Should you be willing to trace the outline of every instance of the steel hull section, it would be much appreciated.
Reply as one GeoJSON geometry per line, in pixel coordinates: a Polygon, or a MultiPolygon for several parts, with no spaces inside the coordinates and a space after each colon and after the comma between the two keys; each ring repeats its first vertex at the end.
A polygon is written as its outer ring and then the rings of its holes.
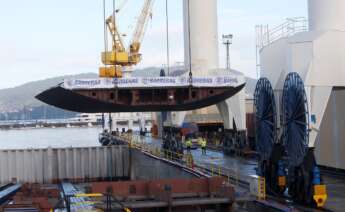
{"type": "Polygon", "coordinates": [[[41,101],[53,106],[66,110],[85,113],[116,112],[144,112],[167,111],[184,111],[198,109],[219,103],[233,96],[243,89],[246,84],[243,84],[236,87],[224,87],[218,88],[204,87],[200,88],[192,87],[166,88],[126,89],[103,89],[81,90],[69,90],[59,86],[51,88],[37,95],[36,98],[41,101]],[[121,98],[125,97],[126,91],[131,100],[121,101],[121,98]],[[178,99],[177,96],[181,96],[183,94],[183,98],[178,99]],[[157,99],[157,95],[162,95],[157,99]],[[171,95],[175,98],[170,99],[171,95]],[[123,97],[120,96],[122,92],[123,97]]]}

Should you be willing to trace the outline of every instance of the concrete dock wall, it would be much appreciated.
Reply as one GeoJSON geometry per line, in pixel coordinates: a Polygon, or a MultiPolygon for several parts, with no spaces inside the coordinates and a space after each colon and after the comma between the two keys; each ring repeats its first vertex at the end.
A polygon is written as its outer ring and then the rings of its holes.
{"type": "Polygon", "coordinates": [[[14,177],[20,182],[41,183],[49,183],[56,180],[71,179],[82,181],[88,179],[121,178],[130,178],[130,157],[129,148],[126,146],[113,146],[111,147],[99,147],[77,148],[59,148],[37,149],[13,150],[0,150],[0,184],[11,182],[14,177]]]}

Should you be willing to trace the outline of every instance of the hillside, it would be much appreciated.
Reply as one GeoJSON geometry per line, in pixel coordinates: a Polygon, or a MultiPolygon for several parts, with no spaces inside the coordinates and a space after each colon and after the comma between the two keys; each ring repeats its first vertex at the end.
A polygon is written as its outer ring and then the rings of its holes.
{"type": "MultiPolygon", "coordinates": [[[[0,89],[0,120],[9,119],[30,119],[53,118],[60,118],[73,117],[75,113],[64,111],[54,107],[48,106],[34,98],[37,94],[51,87],[55,86],[63,81],[63,79],[70,78],[94,78],[98,75],[94,73],[84,73],[86,74],[73,75],[69,75],[46,79],[27,83],[16,87],[4,89],[0,89]]],[[[149,68],[134,70],[133,76],[147,77],[152,76],[159,76],[160,72],[160,68],[154,67],[149,68]]],[[[256,80],[251,78],[246,78],[247,82],[246,93],[252,94],[255,88],[256,80]]],[[[176,76],[185,73],[181,67],[172,67],[170,73],[171,76],[176,76]]],[[[237,72],[233,70],[234,73],[238,73],[237,72]]]]}
{"type": "Polygon", "coordinates": [[[34,98],[34,96],[48,88],[56,85],[61,82],[66,78],[88,78],[97,77],[97,75],[93,73],[85,73],[87,74],[73,75],[69,75],[41,80],[27,83],[16,87],[5,89],[0,89],[0,112],[14,112],[23,109],[24,107],[29,108],[43,105],[44,104],[34,98]]]}

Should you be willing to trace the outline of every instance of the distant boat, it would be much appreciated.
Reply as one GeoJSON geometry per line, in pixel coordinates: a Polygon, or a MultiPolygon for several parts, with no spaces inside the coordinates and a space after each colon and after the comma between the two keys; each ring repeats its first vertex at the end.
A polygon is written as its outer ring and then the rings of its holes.
{"type": "Polygon", "coordinates": [[[80,113],[82,114],[77,114],[76,117],[71,119],[71,120],[75,122],[88,123],[101,123],[102,121],[102,114],[100,113],[80,113]]]}

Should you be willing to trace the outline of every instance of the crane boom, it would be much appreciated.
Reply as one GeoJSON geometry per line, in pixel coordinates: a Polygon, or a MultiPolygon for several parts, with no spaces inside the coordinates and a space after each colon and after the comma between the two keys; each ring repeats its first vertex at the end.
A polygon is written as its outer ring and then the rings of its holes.
{"type": "Polygon", "coordinates": [[[122,38],[115,23],[114,22],[113,16],[109,16],[106,21],[107,26],[110,33],[112,37],[113,45],[113,47],[112,47],[114,51],[125,51],[124,43],[122,38]]]}
{"type": "Polygon", "coordinates": [[[138,53],[139,51],[142,40],[146,31],[147,25],[148,25],[148,21],[152,16],[152,10],[154,2],[154,0],[145,0],[143,7],[143,8],[139,17],[138,20],[132,39],[132,41],[130,45],[130,51],[133,53],[138,53]]]}
{"type": "MultiPolygon", "coordinates": [[[[141,60],[141,55],[139,52],[142,40],[146,30],[149,20],[152,16],[152,11],[154,0],[145,0],[144,4],[137,22],[129,49],[126,49],[121,35],[118,30],[117,24],[115,22],[113,16],[111,16],[106,19],[106,23],[108,30],[112,36],[112,50],[108,51],[102,52],[102,63],[106,66],[100,67],[99,72],[99,77],[122,77],[122,68],[128,66],[137,65],[141,60]]],[[[125,4],[128,1],[124,1],[125,4]]],[[[116,10],[113,15],[117,12],[116,10]]]]}

